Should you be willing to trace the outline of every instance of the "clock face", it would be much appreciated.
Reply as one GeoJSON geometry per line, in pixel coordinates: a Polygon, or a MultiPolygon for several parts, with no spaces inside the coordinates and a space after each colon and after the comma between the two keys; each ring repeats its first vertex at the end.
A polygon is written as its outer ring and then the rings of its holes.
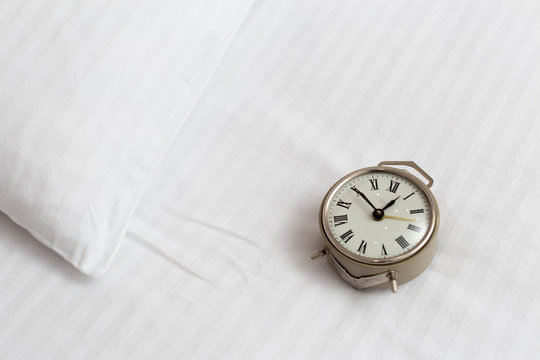
{"type": "Polygon", "coordinates": [[[341,181],[329,195],[323,215],[327,232],[336,246],[344,248],[345,252],[368,262],[390,262],[397,257],[401,258],[411,251],[416,251],[430,230],[433,214],[431,203],[427,194],[418,183],[409,175],[405,176],[395,172],[379,170],[373,170],[366,172],[360,172],[341,181]]]}

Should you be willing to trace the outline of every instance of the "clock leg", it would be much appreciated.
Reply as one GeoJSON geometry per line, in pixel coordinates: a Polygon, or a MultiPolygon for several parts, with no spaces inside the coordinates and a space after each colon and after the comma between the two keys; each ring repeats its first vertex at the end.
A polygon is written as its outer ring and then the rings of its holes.
{"type": "Polygon", "coordinates": [[[397,292],[397,283],[396,279],[397,277],[397,273],[394,271],[390,271],[387,275],[387,276],[389,280],[389,285],[391,289],[394,293],[397,292]]]}

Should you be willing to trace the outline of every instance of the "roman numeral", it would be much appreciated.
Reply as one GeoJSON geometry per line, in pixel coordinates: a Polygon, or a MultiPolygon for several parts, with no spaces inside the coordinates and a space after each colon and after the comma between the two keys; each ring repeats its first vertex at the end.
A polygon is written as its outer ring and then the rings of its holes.
{"type": "Polygon", "coordinates": [[[388,255],[387,251],[384,245],[385,244],[382,244],[381,255],[381,256],[385,256],[388,255]]]}
{"type": "Polygon", "coordinates": [[[390,180],[390,185],[386,190],[391,192],[395,194],[400,184],[399,182],[392,180],[390,180]]]}
{"type": "Polygon", "coordinates": [[[403,250],[405,248],[410,245],[409,244],[405,239],[403,236],[399,236],[395,241],[402,247],[403,250]]]}
{"type": "Polygon", "coordinates": [[[345,202],[340,199],[339,199],[337,203],[337,206],[340,206],[344,208],[349,209],[352,203],[353,202],[345,202]]]}
{"type": "Polygon", "coordinates": [[[348,216],[346,215],[336,215],[338,216],[334,216],[334,220],[335,226],[338,226],[344,224],[348,222],[348,216]]]}
{"type": "Polygon", "coordinates": [[[406,200],[410,197],[416,193],[414,192],[413,192],[404,198],[402,199],[405,200],[406,200]]]}
{"type": "Polygon", "coordinates": [[[367,246],[367,242],[363,240],[362,240],[360,245],[358,249],[358,251],[364,254],[365,254],[366,248],[367,246]]]}
{"type": "Polygon", "coordinates": [[[371,184],[371,189],[369,190],[378,190],[378,179],[369,179],[369,180],[371,184]]]}
{"type": "Polygon", "coordinates": [[[419,232],[423,229],[420,227],[416,226],[412,224],[409,224],[407,228],[409,230],[416,231],[414,232],[419,232]]]}
{"type": "Polygon", "coordinates": [[[410,214],[424,213],[424,209],[413,209],[415,210],[410,210],[410,214]]]}
{"type": "Polygon", "coordinates": [[[354,235],[352,231],[353,230],[349,230],[340,236],[345,243],[347,243],[354,235]]]}
{"type": "Polygon", "coordinates": [[[361,195],[361,191],[359,190],[354,186],[350,188],[352,189],[351,190],[355,191],[358,197],[359,196],[361,195]]]}

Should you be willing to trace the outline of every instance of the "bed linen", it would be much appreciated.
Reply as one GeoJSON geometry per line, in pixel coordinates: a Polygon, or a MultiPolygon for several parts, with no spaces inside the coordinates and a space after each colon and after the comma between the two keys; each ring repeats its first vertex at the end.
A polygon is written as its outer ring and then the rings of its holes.
{"type": "Polygon", "coordinates": [[[0,135],[0,210],[87,275],[99,275],[104,272],[117,250],[142,192],[219,60],[220,56],[243,13],[245,1],[233,1],[226,6],[209,1],[193,3],[161,0],[128,4],[122,1],[57,1],[53,7],[39,1],[21,3],[11,2],[0,15],[3,30],[0,34],[0,112],[2,116],[2,131],[0,135]]]}
{"type": "Polygon", "coordinates": [[[536,336],[540,331],[539,287],[535,269],[540,265],[539,226],[536,208],[540,195],[536,182],[539,159],[540,32],[538,3],[531,1],[391,1],[387,2],[257,1],[250,9],[139,203],[122,247],[105,276],[90,280],[72,269],[5,218],[0,218],[0,287],[0,358],[178,358],[182,359],[253,358],[325,359],[329,358],[436,359],[533,359],[540,349],[536,336]],[[416,160],[435,180],[433,191],[440,205],[439,252],[426,272],[394,294],[384,290],[360,292],[346,286],[325,262],[311,262],[308,257],[321,248],[316,214],[323,195],[336,179],[350,171],[383,160],[416,160]]]}

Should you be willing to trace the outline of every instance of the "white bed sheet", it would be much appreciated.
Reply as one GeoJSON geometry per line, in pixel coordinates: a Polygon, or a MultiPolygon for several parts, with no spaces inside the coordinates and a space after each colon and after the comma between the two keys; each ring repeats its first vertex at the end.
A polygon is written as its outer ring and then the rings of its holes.
{"type": "Polygon", "coordinates": [[[540,148],[540,50],[540,5],[533,1],[386,1],[304,2],[303,1],[256,1],[167,155],[139,207],[123,245],[106,276],[91,280],[77,273],[7,220],[0,217],[0,288],[0,357],[14,358],[210,358],[436,358],[441,359],[472,358],[534,358],[540,349],[536,336],[540,331],[539,283],[535,271],[540,264],[540,226],[537,213],[540,148]],[[382,160],[416,160],[435,180],[434,191],[441,209],[440,247],[433,263],[422,276],[393,293],[383,290],[357,292],[343,283],[326,262],[311,262],[308,256],[321,248],[316,214],[323,195],[337,178],[357,168],[373,165],[382,160]]]}

